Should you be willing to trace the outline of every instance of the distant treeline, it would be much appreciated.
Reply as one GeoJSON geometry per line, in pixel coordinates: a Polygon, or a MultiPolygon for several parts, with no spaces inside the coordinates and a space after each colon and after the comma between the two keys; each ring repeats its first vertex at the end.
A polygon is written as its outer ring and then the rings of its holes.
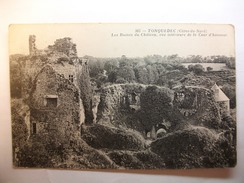
{"type": "MultiPolygon", "coordinates": [[[[174,55],[165,56],[157,55],[152,55],[144,57],[129,58],[124,55],[118,58],[97,58],[89,56],[85,56],[85,58],[89,59],[90,76],[99,88],[103,84],[107,82],[112,83],[120,83],[135,82],[145,84],[153,84],[170,87],[173,79],[174,81],[176,77],[180,78],[189,72],[196,70],[195,74],[200,74],[204,71],[204,67],[194,66],[199,68],[194,69],[190,68],[186,68],[182,63],[226,63],[227,67],[233,69],[235,68],[235,57],[217,56],[204,57],[197,55],[198,56],[180,57],[176,54],[174,55]]],[[[208,69],[211,70],[211,68],[208,69]]]]}

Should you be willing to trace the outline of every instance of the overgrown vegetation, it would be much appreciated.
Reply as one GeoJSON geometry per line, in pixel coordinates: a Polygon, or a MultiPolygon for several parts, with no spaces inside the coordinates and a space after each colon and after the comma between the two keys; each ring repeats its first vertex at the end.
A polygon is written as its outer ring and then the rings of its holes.
{"type": "Polygon", "coordinates": [[[181,130],[171,133],[164,137],[159,139],[152,143],[151,147],[152,151],[160,155],[165,161],[166,167],[171,168],[189,168],[212,167],[225,167],[234,166],[236,162],[236,153],[231,144],[231,140],[219,134],[204,127],[191,127],[191,126],[187,129],[181,130]]]}
{"type": "MultiPolygon", "coordinates": [[[[67,37],[58,40],[46,50],[30,56],[20,55],[14,55],[10,57],[11,102],[13,141],[13,154],[15,165],[23,167],[86,168],[189,168],[212,167],[227,167],[236,165],[236,123],[235,119],[236,101],[235,78],[235,58],[217,55],[206,57],[195,55],[181,57],[176,54],[167,56],[151,55],[141,58],[129,58],[124,55],[119,58],[97,58],[89,56],[78,58],[76,44],[72,43],[71,38],[67,37]],[[64,83],[58,83],[56,93],[70,86],[75,87],[68,79],[78,79],[78,89],[74,94],[73,101],[79,103],[79,96],[83,103],[85,119],[84,124],[80,125],[80,111],[69,111],[72,115],[70,119],[75,125],[71,126],[61,120],[57,124],[56,115],[60,118],[68,113],[57,109],[43,111],[38,107],[30,109],[34,103],[31,92],[36,89],[36,83],[41,82],[35,77],[46,64],[58,64],[63,67],[68,63],[70,67],[78,63],[75,77],[71,73],[64,83]],[[53,126],[49,133],[37,134],[30,134],[29,113],[32,112],[32,117],[38,119],[42,122],[46,122],[46,115],[55,120],[46,126],[53,126]],[[211,88],[216,82],[230,100],[230,112],[220,115],[221,108],[214,99],[214,94],[211,88]],[[223,70],[215,70],[209,65],[205,70],[201,63],[223,63],[227,67],[223,70]],[[25,71],[26,63],[31,69],[25,71]],[[188,67],[184,67],[183,63],[190,63],[188,67]],[[101,98],[95,103],[95,97],[101,98]],[[98,111],[95,115],[92,111],[98,111]],[[95,122],[93,116],[97,117],[95,122]],[[93,110],[96,106],[98,110],[93,110]],[[161,130],[161,135],[157,134],[161,130]]],[[[54,80],[50,80],[49,87],[55,86],[54,80]]],[[[63,79],[62,75],[57,75],[63,79]]]]}
{"type": "Polygon", "coordinates": [[[81,95],[80,96],[82,100],[84,106],[85,118],[85,123],[88,124],[94,123],[93,122],[94,116],[92,110],[92,101],[93,93],[92,91],[90,79],[88,67],[86,65],[84,66],[83,66],[81,71],[78,73],[77,74],[78,80],[79,80],[78,84],[80,91],[81,95]]]}
{"type": "Polygon", "coordinates": [[[141,97],[141,115],[140,115],[143,126],[146,131],[150,131],[152,128],[152,126],[156,126],[156,125],[161,123],[164,121],[168,121],[177,120],[175,115],[173,113],[173,104],[172,106],[173,98],[173,91],[167,88],[158,87],[154,86],[150,86],[146,88],[145,92],[142,93],[140,99],[141,97]]]}
{"type": "Polygon", "coordinates": [[[145,148],[145,145],[144,138],[138,134],[134,133],[130,131],[126,131],[126,130],[122,128],[118,129],[119,128],[114,128],[102,125],[96,124],[96,125],[85,127],[82,131],[82,138],[91,146],[98,149],[104,149],[104,148],[112,150],[140,150],[145,148]]]}

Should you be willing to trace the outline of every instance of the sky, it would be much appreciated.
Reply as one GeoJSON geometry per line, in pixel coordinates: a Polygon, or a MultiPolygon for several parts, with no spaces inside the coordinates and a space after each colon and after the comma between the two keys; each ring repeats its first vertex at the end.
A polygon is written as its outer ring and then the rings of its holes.
{"type": "Polygon", "coordinates": [[[235,56],[234,39],[234,27],[230,25],[198,24],[22,24],[14,24],[9,26],[9,54],[28,54],[29,52],[28,43],[29,35],[36,35],[36,45],[38,49],[43,49],[50,45],[52,45],[56,39],[67,37],[71,37],[73,42],[77,44],[77,48],[78,56],[90,55],[96,57],[120,57],[125,54],[128,57],[142,57],[155,54],[164,55],[178,54],[179,56],[198,55],[207,56],[216,55],[235,56]]]}

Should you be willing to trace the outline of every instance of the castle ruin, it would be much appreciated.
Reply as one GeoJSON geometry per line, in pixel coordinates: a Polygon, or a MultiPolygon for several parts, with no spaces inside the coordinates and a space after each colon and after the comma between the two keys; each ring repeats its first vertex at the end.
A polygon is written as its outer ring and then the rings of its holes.
{"type": "Polygon", "coordinates": [[[36,36],[34,35],[30,35],[29,38],[29,55],[35,55],[37,50],[35,40],[36,42],[36,36]]]}
{"type": "Polygon", "coordinates": [[[29,131],[29,137],[44,134],[58,133],[62,136],[68,139],[76,139],[71,137],[79,136],[81,122],[82,124],[85,119],[84,108],[79,85],[80,79],[79,75],[82,74],[83,67],[87,67],[87,60],[83,60],[77,56],[76,45],[72,42],[71,38],[65,38],[56,40],[54,45],[50,46],[45,50],[37,50],[35,42],[36,40],[36,35],[29,35],[29,48],[30,56],[28,60],[26,61],[24,71],[23,83],[25,83],[23,87],[24,93],[22,97],[26,98],[30,109],[29,114],[28,121],[26,121],[29,131]],[[67,135],[67,131],[69,131],[69,135],[67,135]]]}

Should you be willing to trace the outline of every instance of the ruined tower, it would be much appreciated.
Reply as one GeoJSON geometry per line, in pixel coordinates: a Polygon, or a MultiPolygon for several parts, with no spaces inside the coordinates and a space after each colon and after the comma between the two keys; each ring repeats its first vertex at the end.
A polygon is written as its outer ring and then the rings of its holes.
{"type": "Polygon", "coordinates": [[[36,50],[37,50],[35,42],[36,40],[36,36],[34,35],[30,35],[29,38],[29,54],[31,55],[35,55],[36,54],[36,50]]]}

